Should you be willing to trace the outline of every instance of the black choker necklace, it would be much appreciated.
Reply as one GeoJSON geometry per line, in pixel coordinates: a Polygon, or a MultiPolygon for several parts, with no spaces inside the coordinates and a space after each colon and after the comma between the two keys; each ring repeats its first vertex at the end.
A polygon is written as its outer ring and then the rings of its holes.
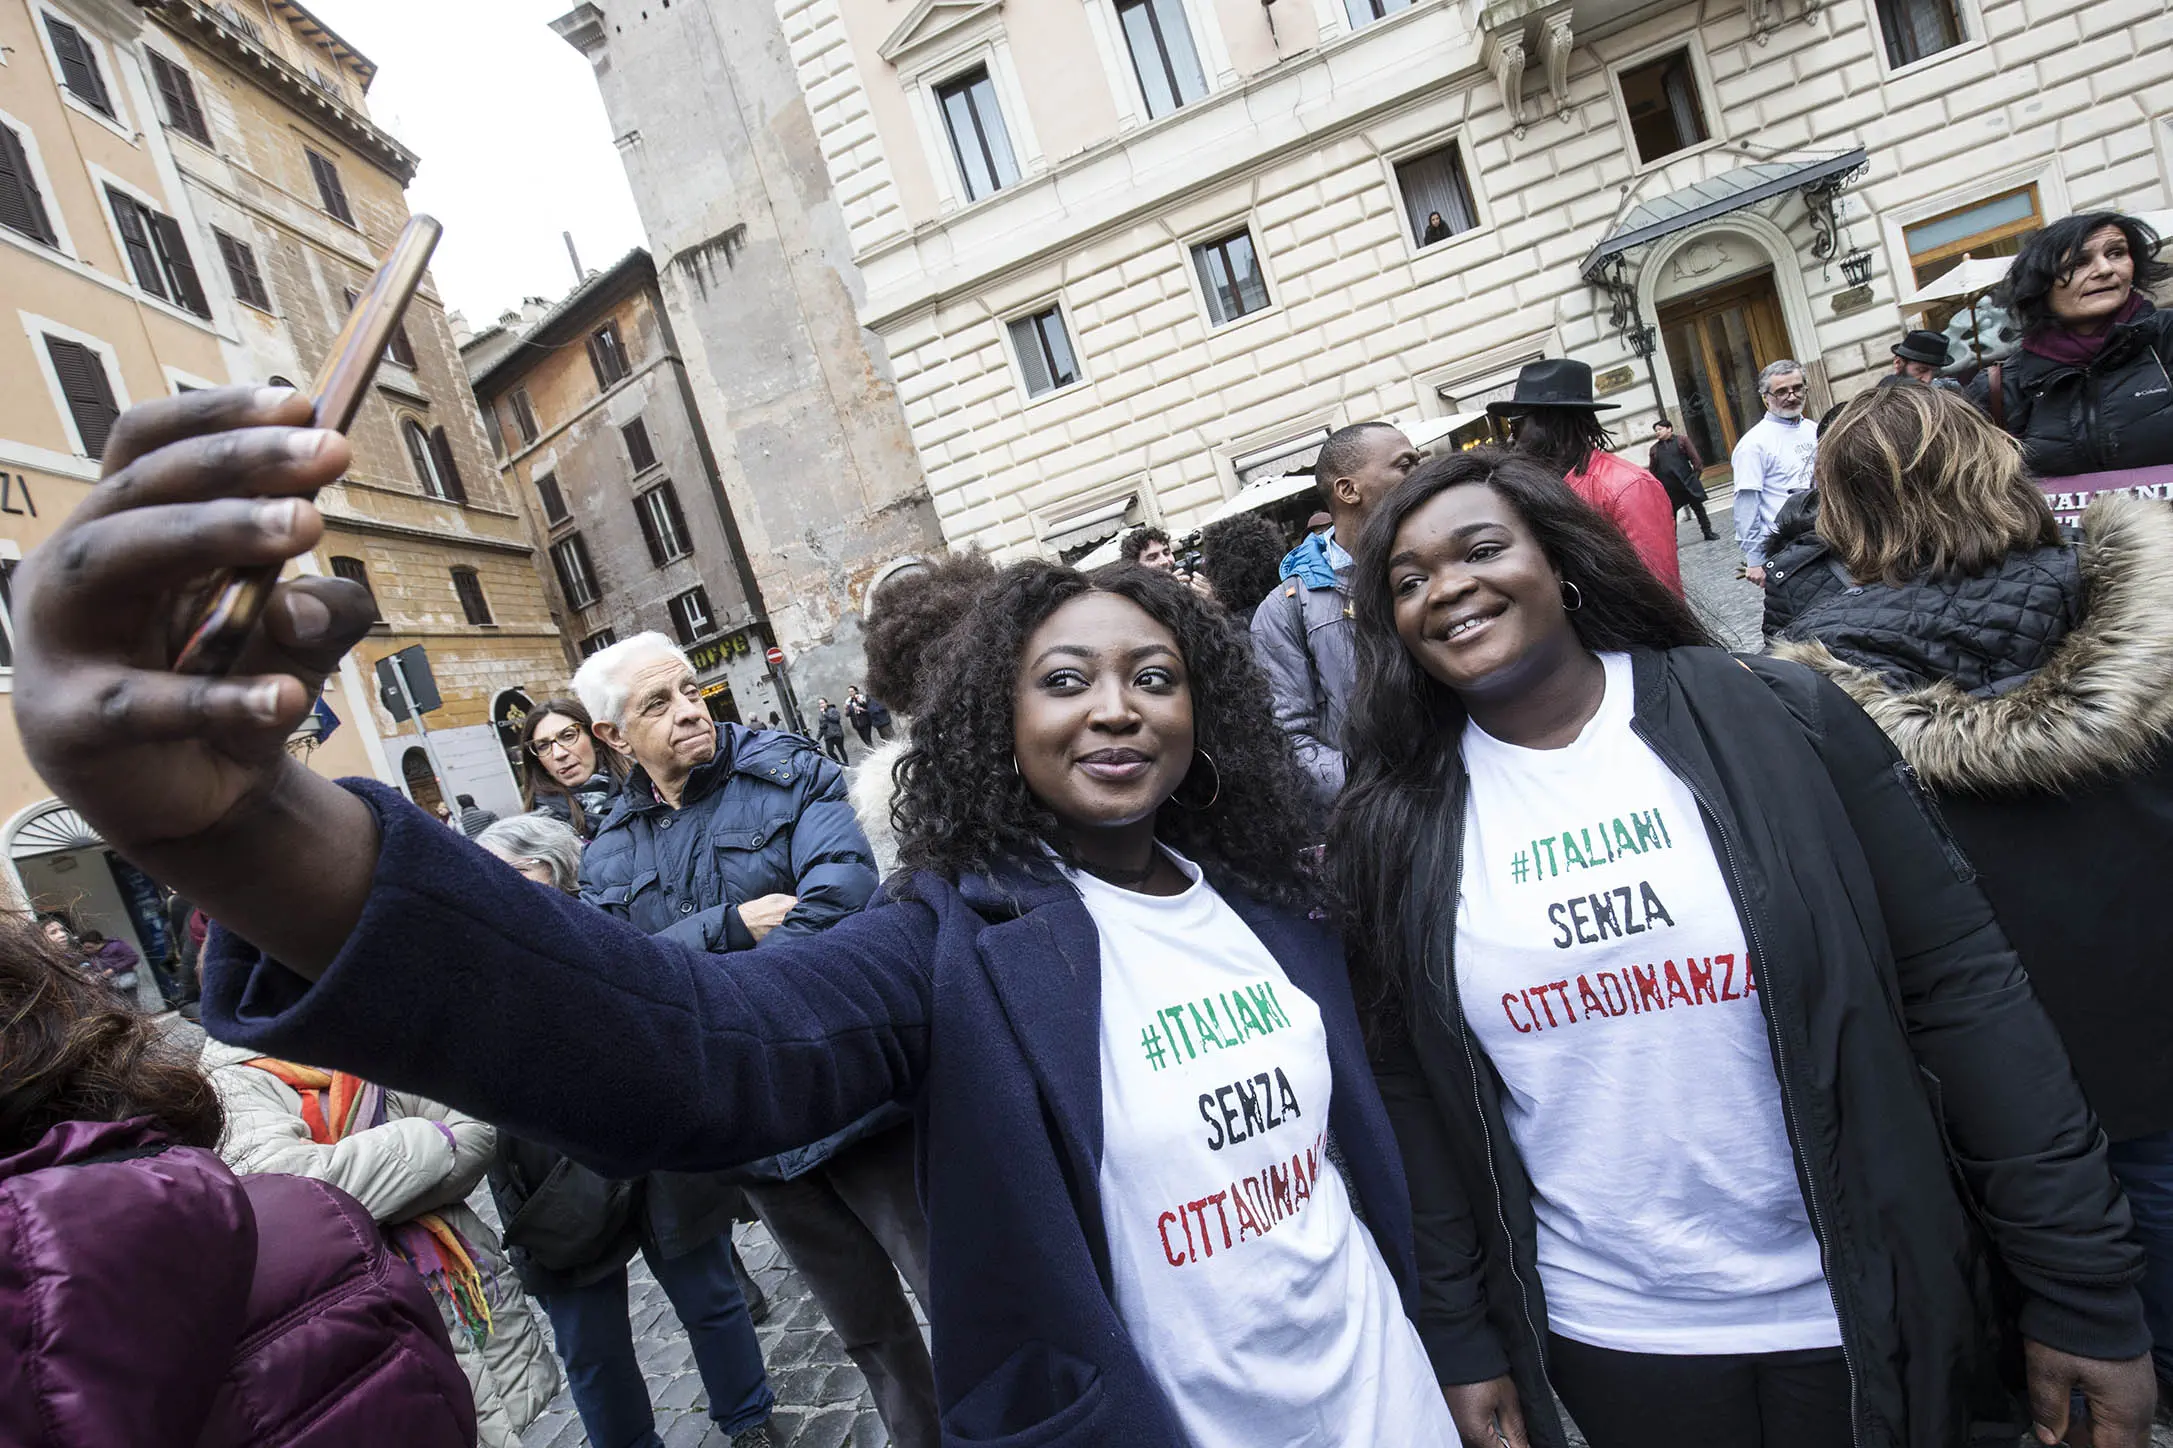
{"type": "Polygon", "coordinates": [[[1130,870],[1084,862],[1080,866],[1083,870],[1108,883],[1122,887],[1134,887],[1144,884],[1155,874],[1160,862],[1159,853],[1143,868],[1138,870],[1130,870]]]}

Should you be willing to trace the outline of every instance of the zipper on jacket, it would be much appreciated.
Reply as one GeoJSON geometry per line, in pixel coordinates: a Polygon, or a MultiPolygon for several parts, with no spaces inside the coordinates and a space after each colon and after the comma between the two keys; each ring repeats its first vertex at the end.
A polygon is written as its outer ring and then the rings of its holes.
{"type": "Polygon", "coordinates": [[[1480,1093],[1475,1052],[1456,981],[1455,956],[1456,928],[1454,914],[1460,902],[1465,813],[1468,807],[1468,776],[1460,777],[1452,806],[1456,818],[1454,888],[1450,896],[1452,913],[1445,964],[1447,970],[1445,994],[1466,1059],[1476,1117],[1480,1126],[1498,1224],[1508,1245],[1507,1264],[1519,1291],[1521,1316],[1533,1338],[1544,1378],[1549,1341],[1533,1319],[1529,1289],[1518,1267],[1514,1234],[1507,1221],[1503,1195],[1491,1134],[1480,1093]]]}
{"type": "MultiPolygon", "coordinates": [[[[1787,1052],[1780,1026],[1767,1002],[1771,992],[1761,989],[1761,1010],[1768,1028],[1769,1045],[1774,1054],[1784,1120],[1791,1147],[1809,1185],[1806,1202],[1814,1237],[1821,1249],[1822,1266],[1835,1312],[1850,1395],[1850,1444],[1861,1445],[1860,1390],[1850,1320],[1830,1267],[1835,1260],[1820,1204],[1817,1180],[1802,1140],[1787,1052]]],[[[1742,887],[1732,831],[1697,777],[1633,722],[1633,729],[1687,787],[1719,835],[1725,860],[1724,870],[1730,894],[1745,929],[1752,970],[1763,971],[1765,960],[1755,914],[1742,887]]]]}

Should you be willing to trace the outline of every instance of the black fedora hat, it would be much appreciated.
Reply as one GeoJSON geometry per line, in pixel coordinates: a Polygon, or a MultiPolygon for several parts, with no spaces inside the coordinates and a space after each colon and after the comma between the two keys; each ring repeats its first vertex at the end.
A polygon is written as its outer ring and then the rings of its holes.
{"type": "Polygon", "coordinates": [[[1585,411],[1614,410],[1619,405],[1594,401],[1592,368],[1585,363],[1569,359],[1544,359],[1526,365],[1519,371],[1511,398],[1488,403],[1486,411],[1494,416],[1515,416],[1533,409],[1546,407],[1571,408],[1585,411]]]}
{"type": "Polygon", "coordinates": [[[1946,366],[1950,357],[1950,340],[1944,333],[1926,330],[1912,330],[1907,333],[1902,341],[1891,349],[1892,355],[1899,359],[1934,366],[1946,366]]]}

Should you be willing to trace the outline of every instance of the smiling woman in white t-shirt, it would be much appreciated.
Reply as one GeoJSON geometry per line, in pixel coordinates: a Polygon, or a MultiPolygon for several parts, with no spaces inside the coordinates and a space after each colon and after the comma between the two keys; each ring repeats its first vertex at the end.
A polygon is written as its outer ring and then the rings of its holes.
{"type": "Polygon", "coordinates": [[[1595,1448],[1834,1448],[1858,1442],[1956,1448],[1989,1425],[2025,1426],[1999,1381],[2001,1332],[2026,1339],[2029,1409],[2047,1442],[2065,1428],[2071,1388],[2091,1400],[2100,1444],[2143,1445],[2153,1396],[2125,1211],[2064,1055],[1967,866],[1883,735],[1842,693],[1797,666],[1721,653],[1683,602],[1653,581],[1615,527],[1530,461],[1484,449],[1427,464],[1369,520],[1353,572],[1360,682],[1345,747],[1351,776],[1330,843],[1351,915],[1354,983],[1410,1177],[1423,1293],[1418,1320],[1467,1445],[1562,1444],[1556,1392],[1595,1448]],[[1989,1292],[1992,1258],[2019,1289],[2019,1310],[2005,1318],[1989,1292]]]}

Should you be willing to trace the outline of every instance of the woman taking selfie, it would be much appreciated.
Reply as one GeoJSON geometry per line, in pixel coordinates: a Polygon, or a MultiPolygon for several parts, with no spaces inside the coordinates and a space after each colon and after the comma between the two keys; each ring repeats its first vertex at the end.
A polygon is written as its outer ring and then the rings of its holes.
{"type": "Polygon", "coordinates": [[[1987,907],[1876,727],[1836,689],[1800,667],[1719,652],[1681,601],[1638,566],[1621,534],[1533,461],[1486,449],[1427,464],[1369,522],[1354,572],[1359,658],[1347,789],[1330,843],[1349,905],[1355,983],[1411,1183],[1423,1295],[1418,1319],[1467,1444],[1561,1444],[1554,1392],[1596,1448],[1697,1444],[1824,1448],[1859,1442],[1957,1448],[2004,1415],[1988,1254],[2019,1289],[2032,1413],[2041,1430],[2065,1431],[2072,1386],[2090,1399],[2100,1444],[2145,1444],[2152,1397],[2126,1212],[2061,1048],[1987,907]]]}
{"type": "Polygon", "coordinates": [[[592,838],[620,787],[612,751],[598,749],[587,710],[573,698],[550,698],[530,709],[522,725],[524,784],[532,808],[568,824],[583,841],[592,838]]]}
{"type": "Polygon", "coordinates": [[[915,1109],[934,1278],[929,1305],[945,1442],[1158,1448],[1449,1447],[1456,1434],[1411,1322],[1408,1193],[1368,1067],[1336,937],[1308,912],[1299,780],[1248,648],[1183,584],[1133,568],[1087,578],[1047,563],[1018,564],[969,613],[931,691],[947,704],[916,719],[898,810],[904,869],[884,901],[814,937],[774,937],[732,970],[524,879],[373,783],[316,778],[280,747],[316,682],[370,622],[367,595],[338,579],[284,583],[237,678],[177,679],[142,644],[197,568],[281,559],[315,544],[323,522],[296,494],[337,477],[346,443],[299,432],[307,402],[234,391],[160,400],[122,418],[106,463],[115,475],[19,574],[22,725],[38,768],[119,849],[186,889],[223,923],[208,952],[205,1017],[216,1034],[419,1091],[566,1151],[611,1176],[722,1169],[818,1139],[890,1099],[915,1109]]]}

